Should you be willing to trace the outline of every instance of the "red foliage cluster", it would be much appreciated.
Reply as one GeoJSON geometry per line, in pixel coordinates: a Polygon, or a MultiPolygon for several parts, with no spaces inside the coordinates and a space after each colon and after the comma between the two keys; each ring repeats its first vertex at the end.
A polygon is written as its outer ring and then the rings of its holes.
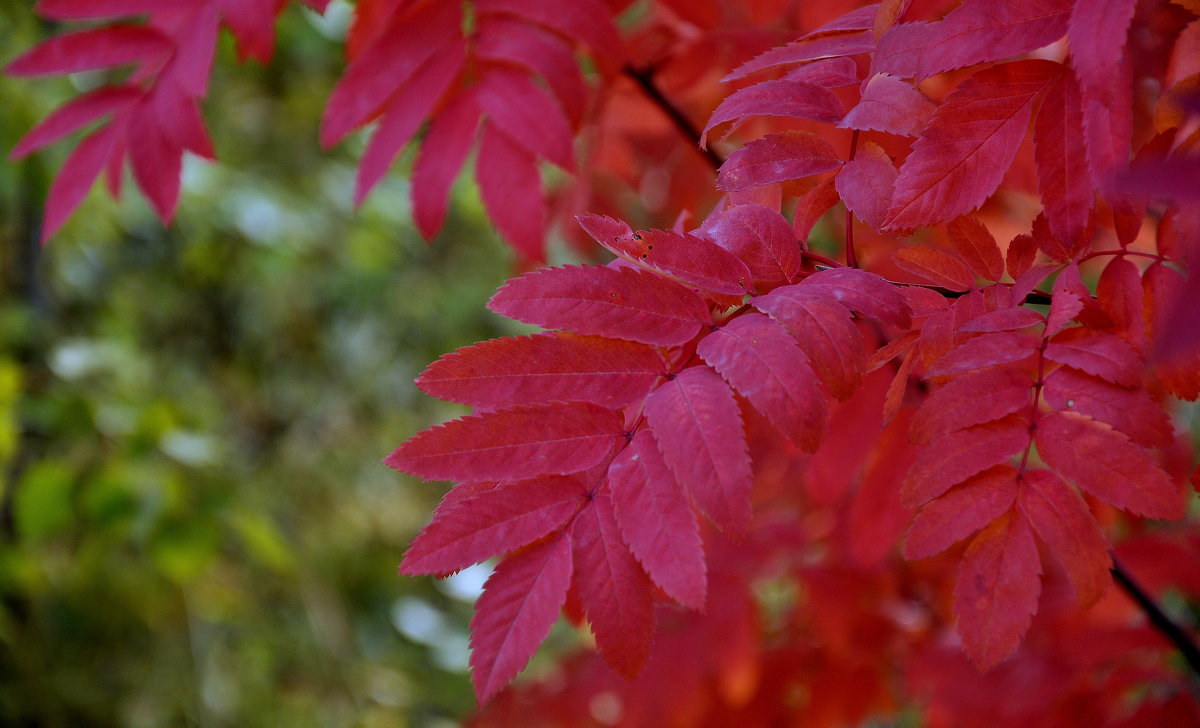
{"type": "MultiPolygon", "coordinates": [[[[458,481],[403,560],[403,573],[443,575],[502,556],[476,608],[471,662],[484,725],[840,725],[917,708],[928,725],[1183,725],[1200,721],[1200,709],[1170,651],[1176,645],[1200,671],[1195,643],[1145,598],[1171,586],[1196,601],[1200,539],[1187,515],[1195,443],[1171,424],[1171,400],[1200,397],[1200,287],[1186,272],[1200,250],[1200,7],[1187,0],[889,0],[870,6],[723,1],[363,0],[350,41],[351,63],[328,104],[321,133],[326,146],[373,122],[357,185],[360,202],[426,124],[412,179],[416,224],[430,237],[442,226],[450,183],[476,145],[475,177],[495,226],[530,261],[542,260],[550,213],[600,212],[650,223],[643,231],[600,213],[579,216],[579,228],[616,257],[611,263],[535,269],[502,286],[488,307],[547,332],[484,342],[442,357],[417,380],[429,395],[477,407],[477,413],[419,433],[386,462],[425,479],[458,481]],[[551,679],[506,690],[562,613],[589,626],[607,671],[591,653],[567,661],[551,679]],[[726,127],[748,140],[727,157],[687,147],[726,127]],[[546,197],[539,167],[543,160],[573,174],[546,197]],[[1115,574],[1140,605],[1109,588],[1115,574]],[[693,227],[683,209],[712,210],[693,227]]],[[[212,153],[196,113],[219,20],[233,29],[244,55],[269,55],[271,23],[281,4],[203,0],[41,1],[42,14],[63,19],[149,14],[148,24],[104,26],[55,38],[12,62],[9,73],[53,73],[137,63],[127,82],[79,96],[32,131],[15,152],[23,155],[111,114],[69,157],[49,200],[48,232],[54,231],[105,167],[114,186],[124,159],[165,220],[175,205],[181,152],[212,153]]]]}

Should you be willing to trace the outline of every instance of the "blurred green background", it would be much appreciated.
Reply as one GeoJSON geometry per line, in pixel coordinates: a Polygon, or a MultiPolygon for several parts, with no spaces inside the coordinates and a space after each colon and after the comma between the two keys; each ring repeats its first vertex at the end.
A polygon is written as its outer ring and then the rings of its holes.
{"type": "MultiPolygon", "coordinates": [[[[423,396],[411,382],[429,361],[458,346],[511,331],[482,305],[510,271],[510,256],[488,227],[471,185],[460,185],[451,219],[439,243],[428,247],[410,227],[404,163],[360,211],[351,206],[355,162],[362,138],[322,154],[316,132],[324,101],[343,66],[341,41],[349,5],[339,3],[323,18],[293,6],[281,18],[278,54],[272,66],[237,65],[229,38],[223,38],[205,115],[222,161],[215,165],[188,159],[178,219],[164,230],[132,186],[119,205],[97,189],[48,248],[37,245],[37,220],[49,180],[73,144],[64,143],[22,162],[0,167],[0,726],[453,726],[474,704],[466,674],[466,625],[483,575],[471,570],[445,583],[399,577],[395,565],[444,490],[391,471],[380,460],[413,431],[462,411],[423,396]]],[[[95,79],[0,79],[0,147],[5,154],[38,119],[95,79]]],[[[30,1],[0,0],[3,63],[57,30],[33,17],[30,1]]]]}

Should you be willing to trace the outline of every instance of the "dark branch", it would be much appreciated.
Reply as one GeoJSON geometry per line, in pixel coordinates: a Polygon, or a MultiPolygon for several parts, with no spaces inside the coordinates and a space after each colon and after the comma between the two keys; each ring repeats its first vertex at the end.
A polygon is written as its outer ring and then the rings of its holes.
{"type": "Polygon", "coordinates": [[[1134,581],[1132,577],[1114,557],[1111,571],[1116,581],[1145,614],[1153,626],[1178,648],[1187,663],[1196,674],[1200,676],[1200,648],[1188,633],[1165,614],[1155,601],[1134,581]]]}
{"type": "Polygon", "coordinates": [[[631,64],[623,67],[623,73],[637,83],[649,99],[663,111],[683,137],[691,143],[706,159],[714,171],[719,170],[724,161],[723,157],[711,149],[700,147],[701,132],[683,112],[670,101],[654,83],[652,71],[635,69],[631,64]]]}

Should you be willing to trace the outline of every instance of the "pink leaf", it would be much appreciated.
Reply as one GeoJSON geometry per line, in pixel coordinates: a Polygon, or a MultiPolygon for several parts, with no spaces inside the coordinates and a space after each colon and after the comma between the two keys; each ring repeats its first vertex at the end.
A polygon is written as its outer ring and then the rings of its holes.
{"type": "Polygon", "coordinates": [[[907,560],[916,560],[926,558],[940,553],[954,544],[982,529],[1009,510],[1017,497],[1017,471],[1010,466],[1002,465],[986,470],[925,505],[914,518],[905,539],[903,554],[907,560]]]}
{"type": "Polygon", "coordinates": [[[971,660],[982,670],[989,669],[1015,651],[1028,628],[1038,603],[1041,568],[1039,553],[1028,523],[1023,517],[1013,514],[1000,518],[978,535],[967,549],[956,580],[954,609],[957,631],[971,660]]]}
{"type": "Polygon", "coordinates": [[[416,382],[423,391],[438,398],[470,405],[493,408],[558,400],[590,401],[606,407],[618,408],[645,396],[656,379],[665,373],[666,365],[659,353],[647,345],[615,339],[559,333],[544,333],[525,337],[509,337],[482,342],[443,356],[418,377],[416,382]]]}
{"type": "Polygon", "coordinates": [[[984,333],[1017,330],[1045,323],[1045,318],[1039,313],[1031,309],[1021,308],[1006,308],[986,313],[970,320],[958,329],[962,333],[984,333]]]}
{"type": "Polygon", "coordinates": [[[901,231],[951,219],[976,209],[995,191],[1015,157],[1026,130],[1034,101],[1061,73],[1061,65],[1043,60],[1027,60],[999,65],[976,73],[946,97],[901,168],[886,226],[901,231]]]}
{"type": "Polygon", "coordinates": [[[10,153],[10,160],[17,160],[62,138],[81,129],[89,124],[110,114],[117,113],[128,108],[142,96],[143,92],[133,87],[122,85],[118,86],[104,86],[79,96],[62,105],[27,133],[10,153]]]}
{"type": "Polygon", "coordinates": [[[760,314],[748,314],[736,318],[701,340],[696,352],[723,377],[730,385],[784,434],[805,451],[815,452],[823,439],[828,416],[824,394],[803,352],[789,335],[770,319],[760,314]]]}
{"type": "Polygon", "coordinates": [[[725,122],[734,121],[734,128],[749,116],[777,116],[810,119],[827,123],[837,123],[845,113],[842,103],[832,91],[809,83],[793,81],[774,80],[763,82],[738,90],[723,100],[711,116],[701,136],[701,145],[705,147],[708,131],[725,122]]]}
{"type": "Polygon", "coordinates": [[[395,95],[389,103],[362,157],[356,181],[355,204],[360,206],[371,191],[384,176],[398,154],[411,139],[463,68],[465,57],[463,44],[455,40],[430,58],[395,95]]]}
{"type": "Polygon", "coordinates": [[[913,419],[911,430],[911,440],[916,443],[923,443],[952,432],[999,419],[1030,406],[1032,384],[1028,376],[1007,367],[994,367],[956,378],[936,390],[926,398],[913,419]]]}
{"type": "Polygon", "coordinates": [[[119,127],[111,125],[102,128],[85,137],[71,153],[51,184],[46,204],[46,210],[41,241],[46,241],[59,230],[73,211],[83,200],[102,170],[121,133],[119,127]]]}
{"type": "Polygon", "coordinates": [[[846,205],[860,220],[876,229],[881,228],[886,216],[898,173],[888,154],[875,143],[867,141],[858,150],[855,158],[846,163],[835,179],[835,186],[839,195],[846,205]]]}
{"type": "Polygon", "coordinates": [[[351,131],[367,123],[399,88],[406,83],[432,55],[445,45],[447,41],[461,34],[461,5],[450,2],[419,3],[392,14],[387,24],[363,51],[354,58],[330,95],[321,123],[321,142],[326,148],[331,147],[351,131]]]}
{"type": "Polygon", "coordinates": [[[562,38],[537,26],[504,16],[484,16],[475,39],[475,49],[480,58],[495,62],[517,65],[541,76],[562,106],[573,126],[581,121],[587,105],[590,92],[581,74],[571,46],[562,38]]]}
{"type": "Polygon", "coordinates": [[[967,291],[974,287],[975,277],[970,268],[956,256],[938,249],[924,246],[913,246],[895,251],[892,257],[897,266],[925,281],[952,291],[967,291]]]}
{"type": "Polygon", "coordinates": [[[713,242],[732,253],[745,262],[755,280],[782,283],[791,282],[800,271],[802,262],[800,244],[796,239],[787,220],[776,211],[761,205],[749,204],[736,206],[715,215],[704,232],[713,242]]]}
{"type": "Polygon", "coordinates": [[[644,408],[648,423],[656,434],[665,462],[702,512],[718,527],[733,534],[745,533],[751,520],[752,472],[737,404],[727,385],[709,367],[695,366],[684,370],[647,397],[644,408]]]}
{"type": "Polygon", "coordinates": [[[1173,442],[1173,429],[1169,419],[1160,405],[1153,401],[1144,389],[1131,389],[1111,384],[1068,367],[1060,367],[1046,376],[1043,395],[1047,404],[1056,410],[1077,412],[1110,425],[1128,436],[1136,443],[1149,447],[1166,448],[1173,442]]]}
{"type": "Polygon", "coordinates": [[[572,529],[575,585],[602,656],[620,674],[632,678],[638,674],[648,658],[654,623],[651,586],[647,577],[622,539],[609,493],[601,489],[591,500],[589,507],[584,508],[576,519],[572,529]]]}
{"type": "Polygon", "coordinates": [[[146,14],[166,10],[178,10],[193,4],[193,0],[39,0],[34,10],[43,17],[56,20],[88,20],[146,14]]]}
{"type": "Polygon", "coordinates": [[[912,137],[918,135],[935,113],[936,105],[911,84],[896,77],[881,73],[873,76],[865,83],[859,103],[848,112],[837,127],[861,130],[874,130],[912,137]]]}
{"type": "Polygon", "coordinates": [[[1070,15],[1069,28],[1072,62],[1081,85],[1091,91],[1109,99],[1114,78],[1119,76],[1118,70],[1126,43],[1126,35],[1134,15],[1136,4],[1133,0],[1077,0],[1070,15]]]}
{"type": "Polygon", "coordinates": [[[608,480],[615,514],[625,541],[650,578],[673,599],[693,609],[704,609],[707,588],[706,564],[696,516],[682,488],[668,469],[653,433],[642,429],[616,458],[608,470],[608,480]]]}
{"type": "Polygon", "coordinates": [[[1088,168],[1080,94],[1074,78],[1069,74],[1063,74],[1048,90],[1038,113],[1034,128],[1035,158],[1039,186],[1049,227],[1055,236],[1073,249],[1092,227],[1095,190],[1088,168]]]}
{"type": "Polygon", "coordinates": [[[587,266],[564,266],[533,271],[506,283],[489,302],[488,309],[523,322],[585,334],[594,334],[665,346],[681,344],[691,339],[705,325],[711,322],[709,311],[701,298],[683,286],[654,274],[625,267],[587,266]]]}
{"type": "Polygon", "coordinates": [[[910,470],[901,488],[901,502],[908,507],[915,507],[939,496],[953,486],[991,467],[1003,464],[1028,446],[1030,437],[1028,422],[1021,416],[1011,415],[1003,419],[945,435],[931,442],[923,449],[910,470]]]}
{"type": "Polygon", "coordinates": [[[828,142],[812,133],[799,131],[787,131],[768,135],[752,141],[729,156],[721,167],[718,177],[717,188],[727,191],[737,191],[752,187],[801,178],[830,171],[841,167],[843,162],[828,142]]]}
{"type": "Polygon", "coordinates": [[[159,120],[153,114],[149,103],[144,101],[130,113],[128,137],[136,142],[128,146],[131,166],[134,178],[143,194],[147,197],[159,219],[165,223],[172,219],[178,202],[183,149],[168,138],[159,120]]]}
{"type": "Polygon", "coordinates": [[[985,280],[999,281],[1005,270],[1004,259],[994,238],[985,226],[973,217],[959,217],[948,224],[949,238],[955,249],[976,275],[985,280]]]}
{"type": "Polygon", "coordinates": [[[1075,591],[1080,608],[1086,609],[1098,601],[1111,583],[1110,570],[1112,566],[1108,542],[1079,493],[1048,470],[1037,470],[1025,473],[1018,502],[1021,512],[1033,527],[1048,549],[1062,564],[1075,591]]]}
{"type": "Polygon", "coordinates": [[[73,32],[50,38],[12,61],[5,69],[6,74],[17,76],[57,75],[119,66],[135,63],[146,63],[165,59],[175,47],[171,39],[155,28],[142,25],[112,25],[104,27],[73,32]]]}
{"type": "Polygon", "coordinates": [[[819,288],[821,292],[830,295],[848,309],[863,315],[903,329],[911,327],[910,309],[899,288],[876,275],[860,269],[846,267],[820,271],[807,277],[799,284],[802,289],[819,288]]]}
{"type": "Polygon", "coordinates": [[[736,80],[760,71],[781,65],[797,63],[817,59],[846,56],[869,52],[874,48],[873,34],[865,29],[860,31],[803,38],[783,46],[771,49],[744,63],[727,75],[723,80],[728,81],[736,80]]]}
{"type": "Polygon", "coordinates": [[[624,44],[614,21],[613,14],[601,0],[574,0],[565,6],[560,0],[478,0],[476,7],[480,14],[513,15],[531,21],[562,35],[573,42],[581,40],[590,47],[596,59],[607,73],[614,73],[624,60],[624,44]]]}
{"type": "Polygon", "coordinates": [[[1097,497],[1119,508],[1148,518],[1177,519],[1184,515],[1184,501],[1169,477],[1150,457],[1146,451],[1109,426],[1080,414],[1068,411],[1046,415],[1039,421],[1036,436],[1038,451],[1046,464],[1097,497]]]}
{"type": "Polygon", "coordinates": [[[819,184],[801,197],[796,206],[793,219],[793,225],[796,236],[806,245],[812,229],[821,217],[840,200],[833,179],[829,179],[819,184]]]}
{"type": "Polygon", "coordinates": [[[1064,331],[1054,337],[1045,349],[1045,358],[1072,367],[1124,386],[1137,386],[1142,382],[1142,363],[1133,348],[1122,339],[1112,334],[1094,331],[1084,328],[1076,328],[1064,331]]]}
{"type": "Polygon", "coordinates": [[[927,369],[927,377],[941,377],[1020,361],[1034,354],[1039,346],[1038,340],[1029,336],[1011,332],[998,332],[983,335],[973,338],[957,346],[927,369]]]}
{"type": "Polygon", "coordinates": [[[542,475],[567,475],[583,471],[599,463],[611,450],[624,430],[621,420],[614,411],[586,401],[522,406],[460,418],[422,431],[404,443],[384,460],[387,465],[427,480],[505,480],[531,478],[542,475]]]}
{"type": "Polygon", "coordinates": [[[476,88],[480,105],[488,115],[491,122],[530,153],[546,159],[569,171],[574,169],[571,129],[560,105],[544,91],[526,74],[511,68],[496,67],[486,70],[476,88]]]}
{"type": "Polygon", "coordinates": [[[476,165],[476,178],[484,204],[489,216],[500,232],[517,250],[533,261],[543,261],[545,254],[546,205],[541,192],[541,176],[534,156],[516,143],[494,125],[489,123],[484,126],[476,165]]]}
{"type": "Polygon", "coordinates": [[[489,700],[526,665],[553,625],[566,598],[572,575],[572,555],[570,541],[560,535],[511,556],[503,561],[489,578],[477,603],[470,627],[472,681],[481,704],[489,700]]]}
{"type": "Polygon", "coordinates": [[[792,69],[785,74],[784,80],[804,82],[827,88],[838,88],[855,84],[859,82],[859,74],[857,65],[853,59],[845,56],[840,56],[810,62],[792,69]]]}
{"type": "Polygon", "coordinates": [[[413,541],[400,566],[400,572],[408,575],[452,573],[495,556],[521,548],[558,530],[587,502],[585,485],[579,477],[546,476],[535,480],[500,484],[493,487],[473,490],[465,497],[446,501],[438,508],[433,519],[413,541]]]}
{"type": "Polygon", "coordinates": [[[474,141],[479,123],[480,112],[472,93],[459,93],[453,97],[432,121],[414,165],[410,187],[415,221],[421,233],[427,240],[433,238],[441,228],[446,215],[450,188],[463,165],[474,141]]]}
{"type": "MultiPolygon", "coordinates": [[[[737,301],[752,289],[753,277],[747,266],[735,255],[706,239],[688,234],[661,230],[645,230],[625,235],[615,236],[600,235],[597,240],[612,252],[640,267],[653,268],[681,282],[706,292],[721,294],[737,301]]],[[[591,216],[580,216],[581,223],[591,216]]]]}
{"type": "Polygon", "coordinates": [[[866,356],[859,331],[850,318],[850,312],[830,295],[816,287],[793,286],[780,287],[765,295],[752,299],[751,304],[777,321],[794,337],[811,362],[813,368],[837,398],[843,400],[849,398],[858,387],[866,356]]]}

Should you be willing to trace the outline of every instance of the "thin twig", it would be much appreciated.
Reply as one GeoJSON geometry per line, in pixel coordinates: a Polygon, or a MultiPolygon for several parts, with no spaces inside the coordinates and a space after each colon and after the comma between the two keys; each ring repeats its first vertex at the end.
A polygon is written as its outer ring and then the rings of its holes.
{"type": "Polygon", "coordinates": [[[715,172],[725,162],[723,157],[710,148],[700,146],[701,132],[684,113],[667,98],[654,82],[652,70],[640,70],[630,65],[625,65],[622,70],[624,74],[636,82],[650,100],[663,111],[683,137],[696,147],[697,152],[703,155],[715,172]]]}
{"type": "Polygon", "coordinates": [[[1188,633],[1171,619],[1121,565],[1114,556],[1111,571],[1116,581],[1145,614],[1153,626],[1177,647],[1190,667],[1196,674],[1200,676],[1200,648],[1188,633]]]}

